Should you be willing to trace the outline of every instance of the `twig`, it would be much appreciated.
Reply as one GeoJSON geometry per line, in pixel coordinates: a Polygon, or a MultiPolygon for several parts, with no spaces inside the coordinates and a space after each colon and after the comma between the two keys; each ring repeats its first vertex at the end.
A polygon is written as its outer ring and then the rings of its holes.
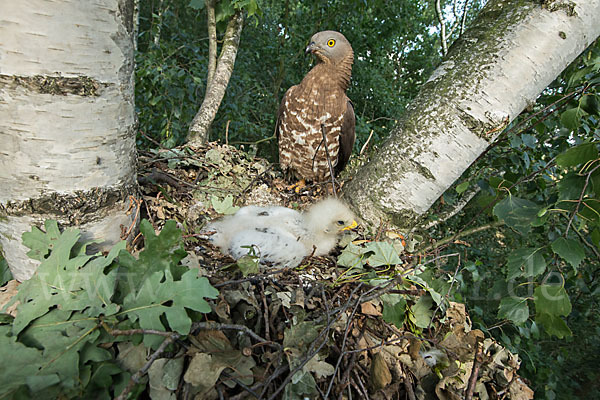
{"type": "Polygon", "coordinates": [[[372,129],[366,141],[361,148],[359,155],[362,155],[365,150],[367,147],[374,133],[374,130],[372,129]]]}
{"type": "Polygon", "coordinates": [[[471,400],[473,396],[474,391],[478,377],[480,367],[483,361],[483,357],[481,345],[481,337],[477,337],[475,347],[475,353],[472,370],[471,374],[468,381],[468,385],[466,389],[465,400],[471,400]]]}
{"type": "MultiPolygon", "coordinates": [[[[460,268],[461,264],[461,260],[460,253],[455,253],[458,259],[457,260],[457,265],[454,272],[451,283],[446,294],[445,298],[446,300],[448,299],[450,294],[453,287],[453,285],[456,280],[456,276],[460,268]]],[[[438,304],[433,313],[430,321],[427,328],[429,330],[437,313],[441,307],[443,302],[441,301],[440,300],[440,304],[438,304]]]]}
{"type": "MultiPolygon", "coordinates": [[[[335,318],[331,319],[329,324],[323,329],[312,343],[308,350],[307,354],[301,363],[296,366],[288,375],[282,383],[269,398],[269,400],[274,400],[277,396],[291,380],[294,375],[298,371],[309,361],[314,357],[327,342],[327,337],[332,325],[340,318],[343,312],[350,306],[353,295],[355,294],[362,285],[362,283],[354,288],[344,306],[339,308],[334,312],[337,314],[335,318]],[[317,347],[317,344],[325,335],[325,339],[317,347]]],[[[272,375],[266,383],[260,398],[262,398],[268,388],[268,384],[274,379],[272,375]]],[[[325,398],[328,398],[329,391],[325,393],[325,398]]],[[[331,317],[327,316],[328,320],[331,317]]]]}
{"type": "Polygon", "coordinates": [[[122,232],[120,239],[123,240],[127,238],[131,233],[137,224],[139,218],[142,199],[138,199],[131,195],[129,197],[130,201],[128,210],[126,212],[126,216],[130,213],[132,209],[135,209],[135,214],[133,219],[129,227],[126,232],[122,232]]]}
{"type": "Polygon", "coordinates": [[[269,324],[268,307],[266,297],[264,291],[264,285],[262,281],[261,281],[259,285],[264,310],[263,314],[265,326],[265,333],[266,339],[270,341],[270,328],[269,324]]]}
{"type": "Polygon", "coordinates": [[[122,330],[114,329],[110,328],[107,323],[101,320],[101,325],[110,335],[115,336],[130,336],[138,334],[151,334],[166,337],[171,337],[173,334],[173,332],[169,332],[147,329],[136,329],[122,330]]]}
{"type": "Polygon", "coordinates": [[[475,186],[464,194],[459,201],[457,201],[453,207],[449,210],[443,213],[439,218],[434,221],[429,222],[422,227],[416,226],[411,230],[414,231],[417,229],[428,230],[433,227],[448,220],[453,217],[461,211],[482,189],[478,186],[475,186]]]}
{"type": "Polygon", "coordinates": [[[599,168],[600,168],[600,165],[597,165],[597,166],[587,173],[584,185],[582,189],[578,200],[574,211],[569,219],[565,232],[564,236],[567,237],[570,227],[575,217],[578,212],[589,183],[590,178],[593,173],[599,168]]]}
{"type": "Polygon", "coordinates": [[[232,120],[228,119],[226,124],[225,137],[225,144],[228,145],[229,145],[228,141],[229,127],[231,121],[232,120]]]}
{"type": "Polygon", "coordinates": [[[213,284],[212,286],[218,289],[218,288],[222,287],[246,282],[257,283],[262,279],[267,277],[271,275],[281,274],[282,273],[287,272],[287,269],[278,269],[274,270],[255,275],[240,279],[236,280],[229,280],[224,282],[213,284]]]}
{"type": "MultiPolygon", "coordinates": [[[[344,351],[349,331],[353,321],[354,317],[359,305],[361,304],[361,300],[362,296],[358,296],[360,297],[355,301],[355,304],[351,314],[348,319],[346,326],[342,343],[340,350],[340,355],[336,363],[333,376],[329,383],[328,388],[325,394],[325,398],[328,398],[329,394],[332,390],[333,384],[335,377],[335,373],[338,369],[344,356],[344,351]]],[[[348,297],[348,301],[350,301],[355,292],[362,286],[361,282],[353,291],[348,297]]]]}
{"type": "Polygon", "coordinates": [[[476,233],[489,229],[499,227],[504,225],[506,223],[503,221],[496,221],[491,223],[466,230],[460,231],[454,235],[441,240],[421,250],[421,252],[427,252],[440,247],[448,243],[454,242],[456,239],[476,233]]]}
{"type": "Polygon", "coordinates": [[[414,389],[412,383],[412,379],[410,375],[410,371],[407,371],[403,368],[405,374],[404,385],[407,395],[408,399],[411,400],[416,400],[416,395],[415,397],[414,389]]]}
{"type": "Polygon", "coordinates": [[[596,255],[597,259],[600,259],[600,253],[596,247],[596,246],[588,242],[585,238],[581,232],[576,229],[574,229],[574,231],[579,237],[582,242],[596,255]]]}
{"type": "Polygon", "coordinates": [[[165,339],[159,347],[152,355],[145,365],[133,375],[131,377],[127,386],[123,390],[120,394],[115,400],[125,400],[127,396],[144,375],[145,375],[156,359],[163,353],[167,346],[180,337],[180,335],[176,333],[171,333],[165,339]]]}

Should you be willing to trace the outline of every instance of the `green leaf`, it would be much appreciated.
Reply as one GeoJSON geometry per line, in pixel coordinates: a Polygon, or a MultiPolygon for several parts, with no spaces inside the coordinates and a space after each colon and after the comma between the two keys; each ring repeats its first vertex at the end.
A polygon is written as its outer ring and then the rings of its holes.
{"type": "Polygon", "coordinates": [[[561,166],[566,168],[583,164],[598,157],[598,150],[595,143],[586,143],[571,148],[567,150],[561,154],[557,156],[556,161],[557,165],[561,166]]]}
{"type": "MultiPolygon", "coordinates": [[[[14,391],[25,384],[28,377],[38,375],[47,375],[39,370],[39,364],[42,357],[42,351],[35,348],[29,347],[17,341],[17,336],[10,333],[11,326],[0,326],[0,357],[2,360],[2,366],[0,366],[0,396],[14,391]]],[[[54,376],[54,373],[48,375],[54,376]]]]}
{"type": "Polygon", "coordinates": [[[552,336],[553,335],[560,339],[573,335],[566,323],[562,318],[558,316],[545,313],[541,313],[536,315],[536,322],[542,325],[548,334],[552,336]]]}
{"type": "Polygon", "coordinates": [[[67,229],[54,239],[55,232],[50,231],[46,235],[53,238],[53,249],[48,257],[42,261],[33,277],[23,283],[13,301],[19,301],[18,313],[13,325],[14,334],[20,333],[29,323],[45,314],[53,307],[58,307],[62,310],[83,311],[90,316],[111,315],[118,311],[118,306],[110,302],[115,289],[116,275],[116,269],[106,274],[104,270],[111,265],[119,252],[125,248],[125,242],[118,243],[106,257],[102,256],[96,257],[84,254],[87,242],[81,246],[81,252],[73,252],[80,237],[79,230],[67,229]]]}
{"type": "Polygon", "coordinates": [[[56,241],[60,236],[60,231],[57,222],[53,220],[45,220],[45,228],[46,232],[41,231],[40,229],[34,226],[31,231],[23,233],[22,238],[24,245],[31,249],[27,254],[31,258],[40,261],[42,261],[49,252],[55,245],[56,241]]]}
{"type": "Polygon", "coordinates": [[[524,145],[532,149],[534,149],[537,145],[537,141],[536,137],[530,134],[522,134],[521,137],[522,140],[524,145]]]}
{"type": "MultiPolygon", "coordinates": [[[[73,387],[78,384],[81,372],[80,367],[80,351],[91,342],[95,341],[100,336],[100,331],[94,328],[98,325],[96,321],[79,312],[68,312],[57,309],[53,309],[48,313],[37,319],[19,335],[19,339],[25,344],[30,344],[43,347],[43,354],[35,363],[39,371],[33,375],[43,376],[57,374],[61,385],[66,388],[73,387]]],[[[39,379],[29,380],[30,389],[47,388],[55,378],[50,377],[46,379],[39,379]]],[[[11,368],[20,368],[16,364],[11,368]]]]}
{"type": "MultiPolygon", "coordinates": [[[[211,309],[209,305],[203,298],[217,298],[218,292],[205,277],[199,277],[197,270],[189,270],[181,276],[181,280],[175,281],[169,269],[162,272],[155,272],[145,279],[139,291],[130,293],[124,300],[124,311],[133,321],[138,320],[142,329],[149,329],[167,331],[169,328],[183,335],[188,334],[191,327],[192,321],[185,310],[189,309],[207,314],[211,309]],[[162,319],[164,315],[169,326],[164,326],[162,319]]],[[[155,335],[144,335],[144,344],[155,349],[164,339],[155,335]]]]}
{"type": "Polygon", "coordinates": [[[534,277],[544,272],[546,268],[546,261],[541,252],[542,248],[522,248],[514,251],[508,256],[507,263],[507,276],[509,280],[522,276],[529,277],[534,277]]]}
{"type": "Polygon", "coordinates": [[[405,319],[406,313],[406,299],[402,296],[398,294],[386,294],[381,296],[381,300],[383,301],[383,309],[382,316],[384,321],[394,324],[397,328],[401,329],[405,319]]]}
{"type": "Polygon", "coordinates": [[[457,185],[455,189],[458,194],[462,194],[465,190],[466,191],[469,186],[469,181],[465,181],[457,185]]]}
{"type": "Polygon", "coordinates": [[[581,262],[585,257],[585,252],[583,247],[578,241],[571,239],[560,237],[553,242],[551,246],[554,253],[558,255],[572,265],[576,271],[578,267],[581,262]]]}
{"type": "Polygon", "coordinates": [[[517,325],[521,325],[526,322],[529,317],[529,309],[526,298],[514,297],[506,297],[501,300],[499,307],[498,313],[498,317],[510,320],[517,325]]]}
{"type": "Polygon", "coordinates": [[[567,293],[564,288],[564,287],[556,285],[539,285],[534,292],[534,301],[537,314],[543,313],[555,316],[568,316],[571,312],[571,304],[567,293]]]}
{"type": "Polygon", "coordinates": [[[592,93],[587,93],[580,97],[580,105],[583,110],[589,114],[598,115],[600,110],[599,104],[598,102],[597,95],[592,93]]]}
{"type": "Polygon", "coordinates": [[[539,208],[536,204],[528,200],[523,199],[508,195],[508,196],[495,205],[492,212],[501,220],[504,220],[507,225],[524,235],[528,233],[531,229],[531,223],[536,219],[539,208]]]}
{"type": "Polygon", "coordinates": [[[140,224],[140,230],[144,236],[145,244],[144,250],[140,252],[137,258],[134,257],[126,251],[122,251],[119,255],[119,264],[124,267],[127,278],[127,280],[119,280],[119,291],[123,297],[132,292],[137,291],[144,282],[146,278],[156,272],[163,272],[169,268],[175,279],[179,279],[184,272],[189,271],[187,267],[178,265],[180,261],[188,255],[183,247],[183,243],[181,231],[177,227],[176,221],[168,220],[159,235],[156,235],[152,226],[145,218],[140,224]]]}
{"type": "Polygon", "coordinates": [[[235,214],[239,209],[239,207],[233,205],[233,195],[229,194],[221,201],[215,196],[211,196],[211,201],[212,205],[216,212],[227,215],[235,214]]]}
{"type": "Polygon", "coordinates": [[[373,252],[374,254],[370,256],[367,260],[370,266],[375,267],[385,265],[394,265],[402,263],[402,262],[397,252],[393,246],[389,243],[385,242],[369,242],[365,247],[368,252],[373,252]]]}
{"type": "Polygon", "coordinates": [[[366,252],[365,248],[349,243],[342,251],[337,260],[337,264],[341,266],[357,268],[362,268],[367,260],[363,259],[366,252]]]}
{"type": "Polygon", "coordinates": [[[572,108],[565,111],[561,114],[560,120],[563,126],[572,131],[577,130],[581,124],[581,118],[584,112],[580,108],[572,108]]]}
{"type": "Polygon", "coordinates": [[[431,308],[433,301],[432,296],[425,295],[420,297],[417,301],[411,308],[415,318],[415,325],[420,328],[426,328],[429,326],[431,319],[433,315],[433,311],[431,308]]]}
{"type": "MultiPolygon", "coordinates": [[[[236,263],[242,274],[245,277],[251,274],[255,274],[259,272],[259,257],[255,256],[256,255],[247,254],[238,259],[236,263]]],[[[250,246],[251,250],[254,248],[250,246]]]]}
{"type": "Polygon", "coordinates": [[[559,200],[576,200],[580,197],[585,185],[585,177],[578,175],[574,173],[569,173],[557,182],[557,184],[559,195],[559,200]]]}
{"type": "Polygon", "coordinates": [[[205,0],[190,0],[189,7],[190,7],[196,10],[201,10],[205,8],[205,0]]]}
{"type": "Polygon", "coordinates": [[[597,228],[592,232],[591,237],[591,239],[593,244],[600,249],[600,229],[598,228],[597,228]]]}

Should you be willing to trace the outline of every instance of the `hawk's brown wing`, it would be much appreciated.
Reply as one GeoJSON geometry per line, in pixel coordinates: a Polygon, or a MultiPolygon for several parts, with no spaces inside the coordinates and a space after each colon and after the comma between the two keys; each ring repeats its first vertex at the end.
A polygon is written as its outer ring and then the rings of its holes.
{"type": "Polygon", "coordinates": [[[350,158],[355,140],[355,119],[354,108],[352,103],[348,98],[347,103],[347,107],[343,118],[339,141],[340,145],[338,157],[338,162],[336,166],[336,172],[340,172],[344,167],[350,158]]]}

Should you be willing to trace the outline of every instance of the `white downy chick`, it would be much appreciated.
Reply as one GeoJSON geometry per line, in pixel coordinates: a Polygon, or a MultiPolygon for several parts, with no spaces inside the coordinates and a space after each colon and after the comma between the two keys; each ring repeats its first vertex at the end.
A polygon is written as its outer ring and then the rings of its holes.
{"type": "Polygon", "coordinates": [[[211,242],[224,253],[238,259],[249,253],[251,247],[255,249],[255,254],[259,256],[261,264],[272,264],[279,267],[294,267],[300,264],[303,258],[309,255],[326,255],[337,245],[338,234],[342,231],[356,226],[353,214],[343,203],[336,199],[328,198],[313,205],[302,213],[282,206],[269,206],[265,207],[253,206],[242,207],[236,214],[221,219],[210,224],[202,230],[207,233],[215,232],[210,238],[211,242]]]}

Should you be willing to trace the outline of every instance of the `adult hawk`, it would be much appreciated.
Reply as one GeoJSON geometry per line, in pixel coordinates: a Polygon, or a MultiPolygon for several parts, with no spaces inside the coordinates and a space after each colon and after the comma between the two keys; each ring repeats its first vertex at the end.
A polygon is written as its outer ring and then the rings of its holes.
{"type": "Polygon", "coordinates": [[[353,51],[349,42],[341,33],[333,31],[324,31],[314,34],[305,52],[315,54],[317,62],[300,83],[288,89],[283,98],[279,109],[276,129],[279,146],[279,161],[283,170],[298,179],[320,182],[330,179],[330,172],[327,158],[327,154],[336,173],[342,170],[350,156],[355,139],[355,117],[352,103],[346,95],[346,91],[349,86],[353,61],[353,51]],[[327,152],[323,135],[325,133],[327,152]]]}

